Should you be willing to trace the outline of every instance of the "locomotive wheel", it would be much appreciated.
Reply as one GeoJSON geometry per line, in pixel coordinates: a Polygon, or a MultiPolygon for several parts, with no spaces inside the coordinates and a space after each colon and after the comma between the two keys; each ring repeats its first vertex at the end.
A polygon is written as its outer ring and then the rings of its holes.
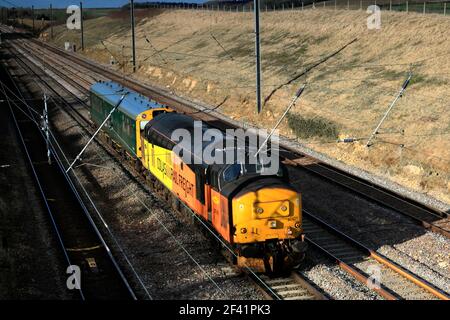
{"type": "Polygon", "coordinates": [[[134,166],[136,171],[139,173],[143,172],[142,171],[142,166],[140,161],[139,160],[135,160],[135,166],[134,166]]]}

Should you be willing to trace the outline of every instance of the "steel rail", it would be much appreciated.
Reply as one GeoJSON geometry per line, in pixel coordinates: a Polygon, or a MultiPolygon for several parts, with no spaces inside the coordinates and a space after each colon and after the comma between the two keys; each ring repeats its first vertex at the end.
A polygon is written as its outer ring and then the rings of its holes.
{"type": "MultiPolygon", "coordinates": [[[[357,252],[353,251],[350,256],[345,257],[345,255],[339,258],[339,254],[335,254],[329,249],[325,248],[314,239],[313,232],[312,232],[304,238],[310,243],[321,251],[325,252],[337,262],[339,266],[353,276],[359,281],[366,284],[368,283],[369,278],[354,267],[348,261],[355,260],[355,257],[361,258],[362,257],[370,258],[385,266],[394,272],[398,274],[403,278],[442,300],[449,300],[450,296],[432,284],[404,268],[386,257],[367,247],[329,224],[306,210],[303,209],[304,221],[311,223],[334,235],[361,253],[363,254],[359,257],[357,252]]],[[[387,299],[396,299],[400,298],[385,288],[381,287],[382,288],[374,288],[375,291],[387,299]]]]}
{"type": "MultiPolygon", "coordinates": [[[[300,275],[296,274],[291,276],[295,281],[295,282],[299,288],[296,290],[303,291],[303,296],[307,296],[313,299],[325,299],[325,297],[316,289],[312,286],[304,279],[300,275]]],[[[279,299],[283,299],[283,297],[276,294],[276,291],[272,290],[270,284],[269,284],[271,280],[263,281],[260,278],[260,277],[253,273],[249,273],[251,279],[261,290],[268,297],[279,299]]],[[[71,107],[72,110],[77,113],[77,115],[81,116],[81,120],[88,124],[88,119],[80,115],[78,111],[71,107]]],[[[86,105],[83,100],[79,100],[86,105]]],[[[73,95],[69,90],[67,91],[73,95]]]]}

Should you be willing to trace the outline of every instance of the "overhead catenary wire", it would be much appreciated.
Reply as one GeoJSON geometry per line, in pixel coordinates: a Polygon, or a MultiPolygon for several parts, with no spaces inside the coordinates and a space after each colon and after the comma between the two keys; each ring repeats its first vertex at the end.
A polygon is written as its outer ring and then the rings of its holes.
{"type": "Polygon", "coordinates": [[[145,34],[144,36],[146,41],[151,47],[160,58],[163,62],[164,64],[168,64],[167,60],[165,59],[152,43],[145,34]]]}
{"type": "MultiPolygon", "coordinates": [[[[149,58],[162,52],[177,55],[190,56],[202,58],[213,59],[223,60],[224,58],[223,57],[206,55],[197,54],[184,52],[174,51],[170,51],[163,49],[159,49],[150,56],[149,58]]],[[[131,49],[131,46],[124,45],[122,44],[118,44],[109,40],[102,40],[102,41],[110,44],[116,46],[121,47],[123,46],[124,48],[131,49]]],[[[151,51],[153,52],[154,50],[150,48],[141,47],[137,46],[135,50],[146,51],[151,51]]]]}
{"type": "Polygon", "coordinates": [[[0,0],[0,1],[10,5],[14,7],[18,8],[21,7],[17,4],[11,1],[7,0],[0,0]]]}
{"type": "Polygon", "coordinates": [[[234,61],[234,58],[233,57],[225,48],[213,34],[211,31],[210,34],[211,36],[214,40],[224,52],[225,54],[229,56],[232,61],[234,61]]]}

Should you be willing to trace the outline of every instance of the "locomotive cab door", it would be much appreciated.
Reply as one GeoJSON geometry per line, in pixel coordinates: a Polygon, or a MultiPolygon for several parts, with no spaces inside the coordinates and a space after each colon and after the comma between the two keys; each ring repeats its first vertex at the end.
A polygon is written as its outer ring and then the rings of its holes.
{"type": "Polygon", "coordinates": [[[200,165],[195,165],[194,168],[195,178],[196,182],[195,180],[196,199],[198,200],[200,207],[201,205],[202,216],[206,219],[210,220],[209,217],[208,209],[207,205],[205,188],[206,182],[206,175],[205,168],[200,165]]]}

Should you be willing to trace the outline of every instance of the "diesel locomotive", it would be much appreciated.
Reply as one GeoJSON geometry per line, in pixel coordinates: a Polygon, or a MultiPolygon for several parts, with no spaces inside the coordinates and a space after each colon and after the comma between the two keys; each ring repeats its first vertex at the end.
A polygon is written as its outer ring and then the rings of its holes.
{"type": "MultiPolygon", "coordinates": [[[[213,232],[222,245],[231,251],[234,262],[241,266],[249,266],[270,273],[278,273],[299,263],[305,254],[306,246],[303,238],[301,196],[297,190],[290,185],[286,169],[281,163],[278,171],[272,175],[263,174],[264,165],[259,163],[254,164],[239,162],[222,164],[218,163],[209,164],[204,161],[186,161],[187,157],[173,151],[178,142],[172,139],[175,130],[182,129],[194,134],[195,119],[191,115],[178,113],[168,106],[156,102],[114,82],[100,82],[93,84],[90,91],[91,119],[96,126],[100,126],[112,110],[117,107],[102,129],[103,134],[108,142],[126,159],[132,162],[138,172],[144,175],[155,189],[164,195],[174,209],[196,217],[213,232]],[[188,212],[182,208],[190,208],[188,212]]],[[[205,149],[218,141],[203,141],[197,148],[205,149]]],[[[203,131],[211,127],[207,124],[203,124],[203,131]]]]}

